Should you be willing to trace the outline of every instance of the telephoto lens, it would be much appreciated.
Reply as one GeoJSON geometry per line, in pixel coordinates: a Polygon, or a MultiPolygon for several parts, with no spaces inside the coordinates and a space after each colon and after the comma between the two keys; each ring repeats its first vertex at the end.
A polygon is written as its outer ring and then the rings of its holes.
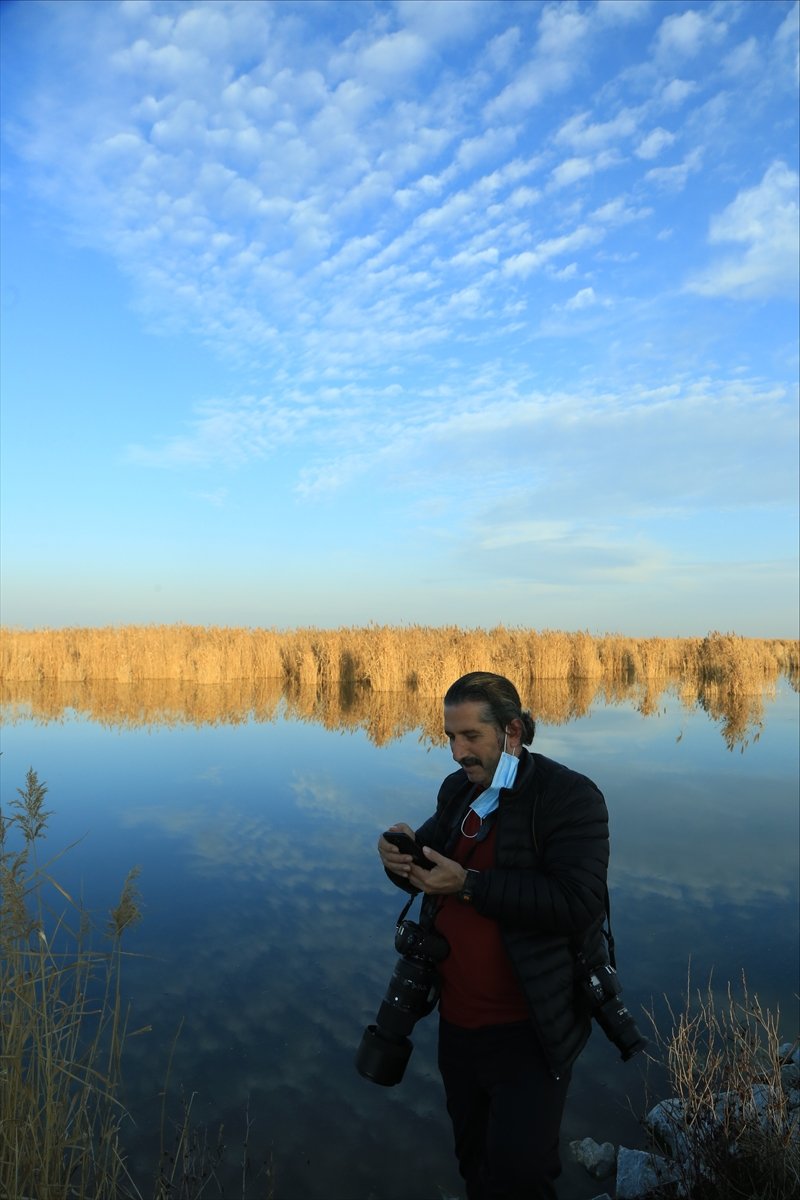
{"type": "Polygon", "coordinates": [[[438,1002],[440,985],[436,963],[445,959],[450,947],[445,939],[434,931],[425,930],[413,922],[405,922],[397,927],[395,945],[402,956],[398,959],[376,1018],[376,1022],[365,1029],[356,1057],[356,1068],[363,1077],[382,1086],[393,1086],[401,1081],[413,1048],[409,1035],[418,1019],[429,1014],[438,1002]]]}
{"type": "Polygon", "coordinates": [[[611,1042],[616,1046],[623,1061],[627,1061],[637,1053],[646,1049],[648,1041],[640,1032],[621,997],[621,985],[616,971],[610,964],[604,963],[592,968],[585,985],[592,1005],[592,1015],[611,1042]]]}

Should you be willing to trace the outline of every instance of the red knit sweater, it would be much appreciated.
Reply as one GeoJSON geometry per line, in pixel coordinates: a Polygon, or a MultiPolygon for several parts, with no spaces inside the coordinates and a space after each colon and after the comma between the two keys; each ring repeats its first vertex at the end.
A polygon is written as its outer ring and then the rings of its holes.
{"type": "MultiPolygon", "coordinates": [[[[437,914],[435,928],[446,937],[450,945],[450,955],[438,966],[442,982],[440,1010],[445,1021],[468,1029],[529,1019],[529,1009],[505,948],[497,921],[483,916],[454,896],[444,896],[437,914]]],[[[470,869],[481,870],[492,868],[495,861],[495,827],[494,823],[486,838],[478,843],[462,835],[452,853],[453,858],[470,869]]],[[[477,825],[478,817],[468,813],[467,821],[477,825]]]]}

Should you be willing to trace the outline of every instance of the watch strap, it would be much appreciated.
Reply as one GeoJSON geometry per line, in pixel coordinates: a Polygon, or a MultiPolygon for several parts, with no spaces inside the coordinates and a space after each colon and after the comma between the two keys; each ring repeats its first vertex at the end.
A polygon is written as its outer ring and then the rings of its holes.
{"type": "Polygon", "coordinates": [[[457,894],[458,900],[466,904],[472,904],[474,901],[474,892],[480,872],[474,869],[467,869],[464,883],[461,889],[457,894]]]}

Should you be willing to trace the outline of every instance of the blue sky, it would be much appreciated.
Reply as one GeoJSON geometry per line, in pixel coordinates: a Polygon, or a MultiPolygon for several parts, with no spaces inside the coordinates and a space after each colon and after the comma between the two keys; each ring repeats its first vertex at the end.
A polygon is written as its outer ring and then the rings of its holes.
{"type": "Polygon", "coordinates": [[[21,1],[2,4],[2,622],[22,626],[172,621],[273,626],[411,623],[579,629],[690,636],[718,629],[759,636],[797,635],[798,135],[798,4],[790,3],[569,2],[191,3],[21,1]]]}

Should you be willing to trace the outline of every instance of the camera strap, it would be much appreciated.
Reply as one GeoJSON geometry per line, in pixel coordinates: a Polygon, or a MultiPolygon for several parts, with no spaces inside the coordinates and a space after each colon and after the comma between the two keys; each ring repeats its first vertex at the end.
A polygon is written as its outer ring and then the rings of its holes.
{"type": "Polygon", "coordinates": [[[397,919],[396,924],[397,926],[401,925],[418,894],[423,896],[423,893],[414,893],[410,898],[403,908],[397,919]]]}

